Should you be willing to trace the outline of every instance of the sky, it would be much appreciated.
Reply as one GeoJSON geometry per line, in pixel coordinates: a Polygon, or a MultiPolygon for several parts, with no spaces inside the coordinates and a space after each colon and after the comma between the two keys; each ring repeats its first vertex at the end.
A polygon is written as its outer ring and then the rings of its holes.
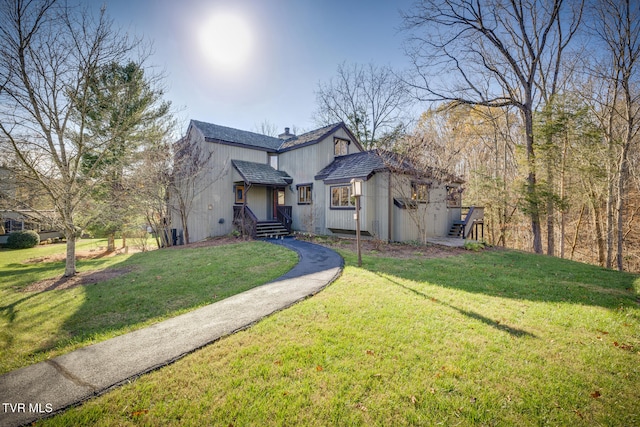
{"type": "Polygon", "coordinates": [[[407,68],[409,63],[402,47],[406,35],[399,30],[402,24],[400,11],[409,9],[414,0],[127,0],[103,0],[107,13],[122,31],[138,35],[153,43],[154,53],[146,63],[165,73],[166,99],[173,103],[184,130],[190,119],[194,119],[245,130],[258,131],[263,122],[283,131],[285,126],[305,132],[319,127],[313,115],[317,108],[315,93],[320,82],[326,83],[335,76],[338,65],[342,63],[389,65],[400,70],[407,68]]]}

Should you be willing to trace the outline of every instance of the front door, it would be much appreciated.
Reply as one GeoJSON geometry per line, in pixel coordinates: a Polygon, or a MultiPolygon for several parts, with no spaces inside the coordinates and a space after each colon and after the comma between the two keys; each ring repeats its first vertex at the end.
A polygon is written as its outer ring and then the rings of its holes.
{"type": "Polygon", "coordinates": [[[272,215],[272,219],[277,219],[277,210],[278,206],[285,206],[285,188],[274,188],[271,192],[272,215]]]}

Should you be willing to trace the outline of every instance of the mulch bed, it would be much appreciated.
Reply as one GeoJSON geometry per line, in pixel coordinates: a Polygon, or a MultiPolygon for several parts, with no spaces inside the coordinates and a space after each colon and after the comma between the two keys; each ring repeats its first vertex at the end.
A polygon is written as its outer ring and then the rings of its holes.
{"type": "MultiPolygon", "coordinates": [[[[405,259],[416,258],[440,258],[458,255],[464,253],[468,253],[468,251],[462,248],[444,246],[435,244],[417,245],[402,243],[388,243],[380,240],[364,239],[361,242],[361,250],[362,254],[373,256],[387,257],[405,259]]],[[[355,239],[350,239],[330,238],[319,236],[306,236],[297,238],[319,244],[334,249],[342,249],[351,251],[355,253],[357,250],[357,243],[355,239]]]]}

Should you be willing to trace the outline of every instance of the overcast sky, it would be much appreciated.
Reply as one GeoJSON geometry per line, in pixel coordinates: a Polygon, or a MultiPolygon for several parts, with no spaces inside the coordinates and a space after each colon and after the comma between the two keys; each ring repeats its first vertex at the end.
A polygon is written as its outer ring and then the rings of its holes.
{"type": "Polygon", "coordinates": [[[342,62],[393,66],[399,69],[407,68],[408,61],[401,46],[406,35],[398,31],[402,23],[400,11],[411,7],[411,0],[106,0],[106,11],[123,30],[140,35],[153,42],[155,53],[148,63],[165,69],[168,90],[166,98],[181,110],[179,116],[185,124],[192,119],[253,131],[257,130],[261,123],[268,122],[281,130],[285,127],[296,127],[300,130],[310,130],[316,127],[313,116],[316,109],[315,91],[319,82],[326,82],[335,75],[337,66],[342,62]]]}

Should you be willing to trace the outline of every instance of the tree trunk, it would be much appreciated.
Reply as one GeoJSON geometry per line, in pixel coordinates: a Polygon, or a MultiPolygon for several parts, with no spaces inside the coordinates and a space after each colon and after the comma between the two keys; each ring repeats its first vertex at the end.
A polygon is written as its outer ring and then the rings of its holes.
{"type": "Polygon", "coordinates": [[[114,252],[115,250],[115,234],[113,233],[108,234],[107,252],[114,252]]]}
{"type": "Polygon", "coordinates": [[[609,155],[607,159],[607,183],[608,181],[607,190],[606,215],[606,261],[605,265],[608,269],[612,268],[613,250],[613,239],[614,217],[614,186],[613,168],[611,164],[612,154],[613,150],[611,141],[609,141],[609,155]]]}
{"type": "Polygon", "coordinates": [[[598,258],[600,266],[605,266],[609,260],[606,255],[605,239],[603,235],[601,221],[600,216],[600,209],[596,197],[592,194],[590,198],[592,206],[593,214],[593,218],[596,237],[596,242],[598,250],[598,258]]]}
{"type": "Polygon", "coordinates": [[[575,251],[577,245],[578,237],[584,213],[585,208],[586,204],[583,204],[581,208],[580,214],[578,220],[575,230],[574,238],[572,244],[571,248],[570,259],[573,260],[575,251]]]}
{"type": "Polygon", "coordinates": [[[546,204],[547,210],[546,214],[547,236],[547,254],[551,256],[555,256],[555,226],[554,228],[555,202],[553,196],[553,184],[554,176],[552,168],[551,159],[548,159],[547,164],[547,199],[546,204]]]}
{"type": "Polygon", "coordinates": [[[616,210],[617,215],[616,234],[617,239],[616,264],[618,270],[623,271],[623,261],[624,223],[624,213],[626,194],[626,186],[628,171],[628,162],[627,162],[629,147],[629,143],[625,143],[623,147],[620,160],[620,170],[618,180],[618,188],[616,210]]]}
{"type": "Polygon", "coordinates": [[[189,237],[188,224],[188,220],[186,212],[182,213],[181,211],[181,216],[183,231],[183,243],[185,244],[189,244],[190,242],[189,237]]]}
{"type": "Polygon", "coordinates": [[[66,247],[66,260],[64,276],[68,277],[72,276],[76,274],[76,261],[75,252],[76,234],[75,229],[65,229],[66,247]]]}
{"type": "Polygon", "coordinates": [[[569,142],[567,133],[565,133],[562,156],[561,164],[560,179],[560,198],[562,205],[561,211],[560,238],[560,257],[565,259],[565,245],[566,223],[566,216],[568,208],[565,200],[566,180],[566,169],[567,153],[569,142]]]}
{"type": "Polygon", "coordinates": [[[528,166],[527,185],[526,189],[533,241],[533,249],[535,253],[543,253],[541,235],[541,227],[539,215],[539,203],[537,195],[536,182],[536,175],[533,128],[533,115],[530,101],[523,111],[525,121],[527,162],[528,166]]]}

